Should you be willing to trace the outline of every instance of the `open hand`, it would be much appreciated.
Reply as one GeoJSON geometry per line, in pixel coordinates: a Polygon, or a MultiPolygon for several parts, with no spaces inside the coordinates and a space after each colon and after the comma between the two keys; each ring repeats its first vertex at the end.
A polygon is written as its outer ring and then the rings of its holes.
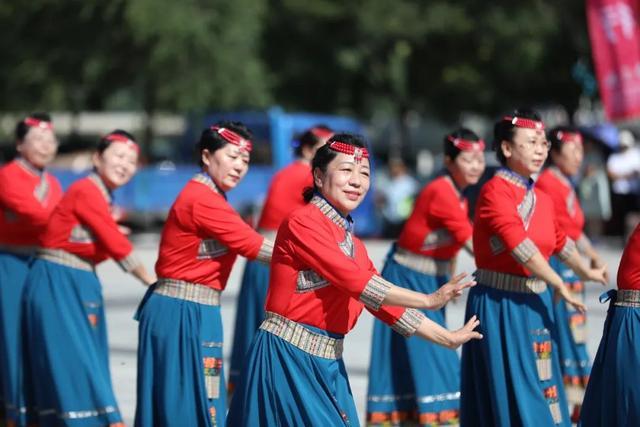
{"type": "Polygon", "coordinates": [[[478,283],[474,280],[466,280],[468,273],[461,273],[451,278],[449,282],[448,282],[443,285],[436,291],[428,295],[428,301],[426,309],[433,310],[437,310],[443,307],[452,299],[461,296],[464,289],[474,286],[478,283]]]}
{"type": "Polygon", "coordinates": [[[562,285],[561,287],[555,289],[554,294],[554,298],[557,302],[561,298],[565,300],[566,303],[574,307],[577,311],[581,313],[585,313],[587,309],[586,308],[585,304],[573,297],[566,286],[562,285]]]}
{"type": "Polygon", "coordinates": [[[451,341],[448,347],[452,349],[456,349],[461,345],[473,339],[482,339],[483,335],[474,330],[480,324],[480,320],[474,314],[469,320],[463,327],[451,333],[451,341]]]}

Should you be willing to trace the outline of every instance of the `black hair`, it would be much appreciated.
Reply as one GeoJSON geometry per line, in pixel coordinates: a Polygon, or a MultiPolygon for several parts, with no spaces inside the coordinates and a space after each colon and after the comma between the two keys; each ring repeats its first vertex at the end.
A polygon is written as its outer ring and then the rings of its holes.
{"type": "MultiPolygon", "coordinates": [[[[328,140],[326,144],[319,148],[316,152],[312,161],[311,166],[312,173],[317,169],[324,173],[327,171],[327,167],[336,157],[338,153],[328,147],[333,142],[338,141],[353,146],[363,148],[367,148],[367,143],[363,136],[355,134],[343,133],[339,133],[334,135],[328,140]]],[[[314,182],[313,187],[308,187],[303,190],[303,197],[305,202],[308,203],[317,189],[314,182]]]]}
{"type": "Polygon", "coordinates": [[[332,132],[332,129],[325,125],[320,124],[308,129],[297,138],[298,144],[295,146],[294,153],[296,157],[302,157],[302,149],[305,147],[311,147],[315,146],[320,141],[320,137],[313,131],[318,130],[326,132],[332,132]]]}
{"type": "Polygon", "coordinates": [[[563,142],[559,139],[559,134],[566,133],[580,134],[580,131],[576,127],[572,126],[557,126],[548,131],[547,137],[551,144],[551,151],[558,153],[561,152],[563,142]]]}
{"type": "Polygon", "coordinates": [[[462,139],[478,143],[480,139],[477,134],[470,130],[466,128],[462,127],[448,134],[444,138],[444,155],[448,157],[453,161],[458,156],[461,150],[453,144],[452,140],[457,139],[462,139]]]}
{"type": "Polygon", "coordinates": [[[253,140],[253,134],[243,123],[234,121],[218,121],[213,125],[203,130],[199,140],[196,145],[196,149],[199,165],[204,166],[202,159],[202,153],[205,149],[212,153],[225,146],[228,142],[217,132],[211,129],[215,127],[225,128],[231,130],[245,139],[249,140],[253,140]]]}
{"type": "Polygon", "coordinates": [[[137,142],[133,135],[126,131],[120,129],[116,129],[103,136],[99,141],[96,148],[97,153],[101,155],[113,142],[107,138],[112,135],[120,135],[125,137],[129,139],[134,142],[137,142]]]}
{"type": "Polygon", "coordinates": [[[20,120],[17,124],[15,129],[15,133],[16,141],[22,141],[28,132],[30,128],[26,123],[27,118],[32,118],[37,120],[51,123],[51,118],[48,113],[40,112],[35,112],[20,120]]]}
{"type": "MultiPolygon", "coordinates": [[[[496,157],[503,166],[506,165],[506,158],[502,150],[502,141],[506,141],[513,142],[516,126],[511,121],[505,120],[501,117],[494,125],[494,133],[493,148],[496,153],[496,157]]],[[[528,108],[520,108],[515,110],[507,116],[540,121],[541,121],[541,117],[535,110],[528,108]]]]}

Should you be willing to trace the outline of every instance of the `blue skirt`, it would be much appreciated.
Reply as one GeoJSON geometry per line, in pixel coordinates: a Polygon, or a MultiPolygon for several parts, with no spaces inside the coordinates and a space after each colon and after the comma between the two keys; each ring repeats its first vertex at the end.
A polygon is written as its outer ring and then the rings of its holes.
{"type": "MultiPolygon", "coordinates": [[[[331,360],[307,353],[275,335],[263,330],[258,330],[247,355],[246,366],[231,401],[227,422],[228,427],[283,426],[359,426],[357,412],[348,380],[343,359],[331,360]]],[[[335,338],[343,337],[309,326],[304,326],[314,332],[335,338]]]]}
{"type": "MultiPolygon", "coordinates": [[[[432,343],[418,337],[405,338],[395,332],[381,321],[376,320],[374,325],[369,373],[367,408],[367,424],[372,425],[382,425],[410,422],[424,425],[457,423],[459,416],[460,361],[457,352],[432,343]]],[[[438,277],[421,273],[399,264],[389,255],[382,273],[384,278],[399,286],[423,293],[433,293],[449,279],[446,275],[438,277]]],[[[435,311],[423,310],[424,315],[446,328],[445,310],[435,311]]]]}
{"type": "Polygon", "coordinates": [[[236,313],[229,379],[228,389],[231,394],[243,371],[244,359],[256,332],[264,319],[264,309],[269,282],[270,269],[268,265],[257,261],[247,261],[242,280],[236,313]]]}
{"type": "Polygon", "coordinates": [[[580,425],[585,427],[598,426],[640,426],[640,308],[615,306],[616,296],[616,290],[611,290],[608,294],[611,300],[604,326],[603,335],[594,361],[590,379],[586,390],[581,413],[580,425]]]}
{"type": "Polygon", "coordinates": [[[220,307],[201,304],[154,293],[154,286],[150,286],[136,314],[139,325],[137,392],[135,427],[187,426],[213,427],[225,425],[226,405],[226,390],[224,386],[223,357],[223,331],[220,307]]]}
{"type": "Polygon", "coordinates": [[[101,286],[95,273],[77,269],[36,258],[26,280],[24,300],[24,316],[27,341],[25,351],[30,363],[25,368],[35,405],[38,409],[38,423],[39,427],[52,426],[92,426],[121,425],[122,420],[113,392],[109,367],[107,333],[101,286]]]}
{"type": "Polygon", "coordinates": [[[461,425],[468,426],[504,427],[511,426],[571,426],[562,380],[560,364],[553,331],[554,325],[552,302],[550,293],[546,291],[540,294],[535,294],[504,291],[479,284],[469,291],[465,320],[476,314],[481,322],[477,330],[484,335],[483,339],[470,341],[463,346],[461,365],[461,394],[460,409],[461,425]]]}
{"type": "MultiPolygon", "coordinates": [[[[25,281],[29,270],[30,257],[0,251],[0,395],[6,419],[8,425],[27,426],[27,406],[24,394],[22,336],[22,301],[25,281]]],[[[32,413],[32,407],[28,411],[32,413]]]]}
{"type": "MultiPolygon", "coordinates": [[[[578,312],[561,300],[554,307],[558,340],[558,349],[566,394],[569,403],[573,405],[580,405],[584,397],[584,393],[590,374],[590,360],[587,349],[586,315],[578,312]]],[[[585,298],[585,292],[583,284],[573,271],[554,256],[550,260],[550,265],[560,276],[572,292],[573,296],[584,302],[585,298]]]]}

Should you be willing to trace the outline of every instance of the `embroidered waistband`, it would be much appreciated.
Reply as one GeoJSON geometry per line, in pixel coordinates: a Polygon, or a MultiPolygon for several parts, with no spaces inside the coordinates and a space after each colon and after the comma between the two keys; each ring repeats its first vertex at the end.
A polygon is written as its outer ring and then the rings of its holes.
{"type": "Polygon", "coordinates": [[[547,288],[547,284],[542,280],[532,277],[519,276],[515,275],[487,270],[479,269],[474,273],[474,275],[478,284],[498,289],[503,291],[539,294],[545,292],[547,288]]]}
{"type": "Polygon", "coordinates": [[[437,260],[433,258],[422,255],[416,254],[405,249],[398,247],[393,255],[393,259],[398,263],[413,270],[426,274],[439,276],[450,274],[451,265],[450,261],[437,260]]]}
{"type": "Polygon", "coordinates": [[[617,293],[615,305],[618,306],[631,307],[636,308],[640,308],[640,290],[626,289],[619,289],[617,293]]]}
{"type": "Polygon", "coordinates": [[[194,283],[173,279],[163,278],[159,278],[154,290],[155,293],[173,298],[185,300],[205,305],[216,306],[220,306],[220,296],[221,292],[201,284],[194,283]]]}
{"type": "Polygon", "coordinates": [[[37,256],[42,259],[55,263],[78,269],[92,272],[95,271],[95,267],[94,263],[66,251],[60,249],[40,248],[37,251],[37,256]]]}
{"type": "Polygon", "coordinates": [[[266,312],[265,319],[259,328],[279,337],[300,349],[312,355],[328,359],[341,359],[343,350],[343,339],[338,339],[316,333],[306,328],[301,324],[274,313],[270,312],[266,312]]]}
{"type": "Polygon", "coordinates": [[[0,244],[0,252],[4,252],[13,254],[17,255],[30,256],[35,254],[38,248],[34,246],[26,246],[7,244],[0,244]]]}

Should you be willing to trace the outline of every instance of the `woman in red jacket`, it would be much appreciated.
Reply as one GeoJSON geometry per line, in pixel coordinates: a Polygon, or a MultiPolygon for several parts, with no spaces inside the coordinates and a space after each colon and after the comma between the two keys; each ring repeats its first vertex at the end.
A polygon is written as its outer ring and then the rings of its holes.
{"type": "Polygon", "coordinates": [[[52,212],[62,196],[61,187],[57,179],[46,171],[46,166],[53,160],[57,150],[58,144],[49,115],[44,113],[34,113],[18,122],[15,133],[17,145],[18,158],[0,168],[0,394],[0,400],[6,412],[6,425],[27,426],[27,415],[31,416],[32,408],[26,408],[23,381],[22,323],[21,325],[23,291],[30,259],[35,253],[39,237],[43,233],[52,212]]]}

